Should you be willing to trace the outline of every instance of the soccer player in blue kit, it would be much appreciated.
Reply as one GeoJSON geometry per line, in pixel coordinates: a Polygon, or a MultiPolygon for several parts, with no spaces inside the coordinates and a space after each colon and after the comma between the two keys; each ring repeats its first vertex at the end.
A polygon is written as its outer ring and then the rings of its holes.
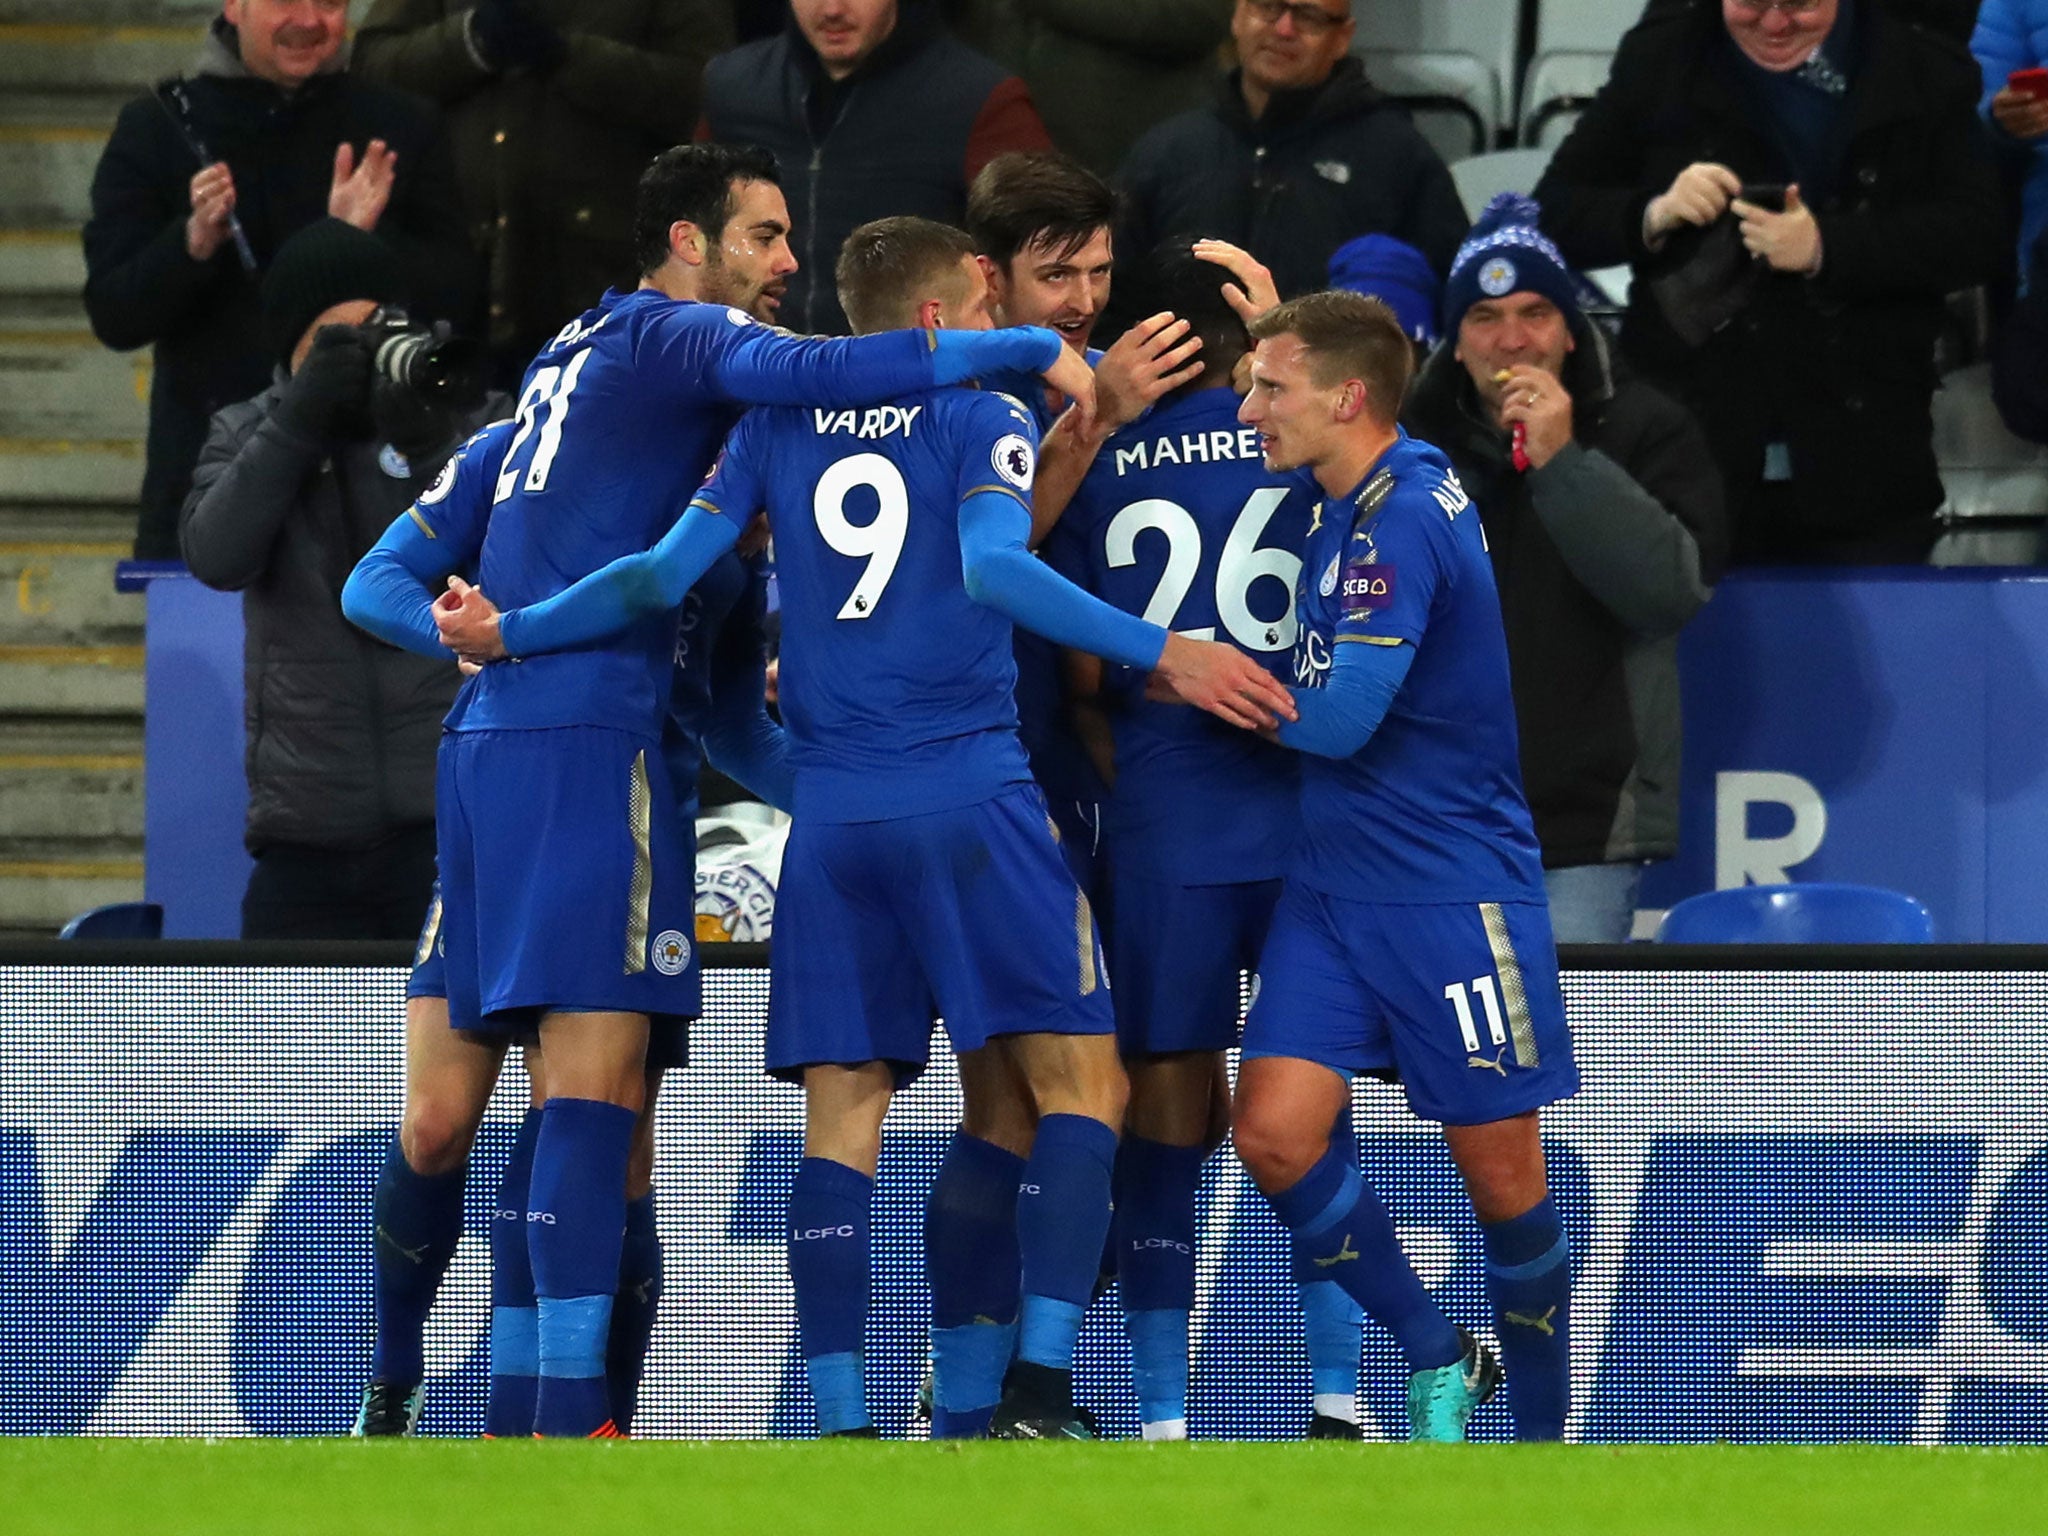
{"type": "MultiPolygon", "coordinates": [[[[1190,1324],[1196,1289],[1196,1196],[1203,1164],[1229,1114],[1222,1054],[1238,1043],[1239,975],[1255,969],[1297,830],[1296,754],[1183,708],[1146,700],[1136,680],[1087,656],[1068,658],[1079,698],[1098,709],[1114,752],[1103,822],[1111,895],[1105,910],[1105,944],[1131,1101],[1118,1163],[1113,1247],[1145,1438],[1186,1437],[1190,1324]]],[[[1312,501],[1304,479],[1266,469],[1255,429],[1240,425],[1232,373],[1251,345],[1223,290],[1224,273],[1180,239],[1151,252],[1142,270],[1147,303],[1193,324],[1205,372],[1108,440],[1044,546],[1047,561],[1114,606],[1187,634],[1224,638],[1278,673],[1289,665],[1296,637],[1294,593],[1312,501]]],[[[1310,1259],[1297,1257],[1315,1399],[1310,1438],[1359,1438],[1360,1316],[1355,1302],[1310,1259]]]]}
{"type": "Polygon", "coordinates": [[[1309,470],[1324,495],[1313,512],[1298,590],[1294,671],[1299,719],[1278,728],[1278,741],[1301,752],[1303,836],[1259,964],[1259,989],[1246,1024],[1233,1132],[1240,1157],[1300,1246],[1392,1333],[1412,1368],[1408,1400],[1414,1439],[1457,1440],[1501,1376],[1493,1351],[1445,1319],[1403,1254],[1383,1204],[1331,1138],[1356,1074],[1397,1070],[1413,1112],[1439,1122],[1481,1222],[1488,1287],[1508,1365],[1519,1437],[1560,1437],[1569,1392],[1567,1244],[1546,1180],[1536,1111],[1575,1092],[1579,1081],[1564,1017],[1537,842],[1521,787],[1500,606],[1477,515],[1444,457],[1394,425],[1412,367],[1411,346],[1385,306],[1351,293],[1323,292],[1283,304],[1251,323],[1257,346],[1242,421],[1257,429],[1269,468],[1309,470]]]}
{"type": "MultiPolygon", "coordinates": [[[[910,394],[879,410],[756,410],[734,431],[717,471],[683,522],[647,557],[622,561],[551,601],[501,615],[495,647],[457,643],[474,654],[521,656],[587,642],[635,614],[670,603],[700,562],[764,505],[775,528],[784,617],[784,701],[797,777],[795,821],[780,880],[766,1066],[806,1087],[806,1154],[790,1199],[790,1255],[802,1342],[825,1434],[871,1433],[860,1358],[869,1284],[869,1210],[883,1118],[895,1088],[924,1067],[935,1006],[962,1056],[999,1049],[1029,1085],[1040,1117],[1015,1217],[1024,1285],[1016,1364],[999,1407],[1010,1333],[994,1328],[970,1363],[939,1349],[935,1395],[948,1412],[989,1414],[992,1433],[1020,1438],[1087,1438],[1071,1399],[1071,1359],[1108,1226],[1110,1169],[1126,1100],[1091,907],[1068,873],[1016,732],[1012,619],[1130,665],[1240,725],[1257,725],[1286,690],[1234,648],[1180,637],[1088,598],[1027,552],[1037,429],[1028,414],[1002,394],[961,390],[910,394]],[[981,1379],[981,1401],[957,1380],[962,1369],[981,1379]]],[[[963,234],[925,220],[892,218],[856,230],[839,262],[840,300],[860,331],[900,324],[986,326],[985,281],[963,234]]]]}
{"type": "MultiPolygon", "coordinates": [[[[506,1037],[450,1028],[438,892],[420,938],[408,984],[406,1111],[377,1183],[373,1272],[377,1321],[372,1373],[354,1431],[359,1437],[412,1433],[420,1413],[424,1324],[459,1239],[469,1152],[502,1066],[506,1037]]],[[[698,770],[704,756],[784,810],[790,804],[790,776],[780,728],[765,712],[765,575],[760,557],[734,552],[709,570],[684,603],[663,749],[686,832],[694,824],[698,770]]],[[[349,616],[394,644],[440,658],[448,654],[426,612],[445,578],[476,568],[503,459],[517,426],[506,420],[476,435],[352,575],[342,595],[349,616]]],[[[492,1270],[491,1388],[484,1432],[499,1437],[532,1433],[536,1387],[536,1310],[525,1220],[533,1148],[541,1117],[538,1081],[535,1106],[523,1119],[500,1180],[491,1230],[492,1270]]],[[[677,1028],[650,1044],[645,1107],[637,1125],[629,1174],[619,1297],[611,1322],[605,1362],[614,1424],[630,1431],[641,1372],[662,1290],[662,1258],[653,1197],[653,1106],[665,1069],[686,1064],[687,1036],[677,1028]]],[[[539,1054],[529,1053],[528,1065],[541,1077],[539,1054]]]]}
{"type": "MultiPolygon", "coordinates": [[[[438,792],[439,854],[450,1022],[456,1029],[539,1033],[548,1098],[535,1139],[526,1226],[537,1299],[537,1434],[566,1437],[615,1434],[603,1371],[623,1233],[626,1177],[644,1086],[650,1020],[672,1026],[695,1008],[693,867],[659,744],[677,634],[674,612],[640,619],[615,640],[513,667],[484,668],[461,692],[446,724],[438,792]]],[[[1049,381],[1090,397],[1093,381],[1048,332],[916,333],[832,341],[798,339],[756,323],[796,264],[788,246],[789,217],[768,155],[717,145],[686,145],[659,155],[641,180],[634,229],[643,280],[566,327],[530,367],[498,478],[478,571],[481,587],[514,606],[547,598],[613,558],[644,549],[670,527],[742,407],[766,402],[861,406],[1001,368],[1043,368],[1049,381]]]]}

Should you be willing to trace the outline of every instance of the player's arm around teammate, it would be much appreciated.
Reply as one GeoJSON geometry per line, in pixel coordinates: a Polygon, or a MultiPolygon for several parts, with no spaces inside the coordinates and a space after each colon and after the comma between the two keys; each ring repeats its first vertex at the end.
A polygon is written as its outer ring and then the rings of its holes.
{"type": "Polygon", "coordinates": [[[1416,1438],[1457,1439],[1499,1374],[1490,1349],[1451,1327],[1402,1254],[1383,1206],[1328,1140],[1355,1073],[1396,1069],[1415,1113],[1441,1123],[1483,1226],[1489,1291],[1515,1376],[1517,1426],[1527,1438],[1561,1434],[1568,1377],[1565,1239],[1546,1184],[1535,1110],[1576,1090],[1535,840],[1520,785],[1500,610],[1476,514],[1444,458],[1394,426],[1413,360],[1405,337],[1382,305],[1348,294],[1323,293],[1279,307],[1251,325],[1259,342],[1242,420],[1258,429],[1269,466],[1310,468],[1327,496],[1310,531],[1297,603],[1300,720],[1276,734],[1304,756],[1304,840],[1260,962],[1261,990],[1247,1024],[1234,1130],[1240,1156],[1285,1223],[1396,1338],[1410,1360],[1410,1418],[1416,1438]]]}

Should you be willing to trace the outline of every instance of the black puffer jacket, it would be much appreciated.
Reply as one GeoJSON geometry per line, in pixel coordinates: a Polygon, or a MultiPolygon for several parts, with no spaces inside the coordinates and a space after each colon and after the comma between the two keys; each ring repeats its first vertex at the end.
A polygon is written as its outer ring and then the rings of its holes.
{"type": "Polygon", "coordinates": [[[143,558],[176,558],[180,509],[213,412],[263,390],[275,361],[261,340],[260,278],[278,247],[292,234],[326,216],[336,146],[345,140],[359,156],[371,138],[383,138],[398,154],[394,190],[376,231],[406,262],[411,310],[425,318],[463,318],[475,282],[452,165],[435,113],[428,103],[340,72],[318,75],[290,95],[242,67],[233,29],[217,20],[184,91],[192,107],[191,128],[212,155],[229,163],[236,187],[236,212],[259,268],[246,274],[230,241],[205,262],[193,261],[185,245],[189,182],[201,167],[158,95],[146,95],[125,106],[95,171],[85,238],[87,312],[98,339],[119,351],[155,343],[148,443],[136,547],[143,558]]]}
{"type": "Polygon", "coordinates": [[[1222,81],[1212,105],[1167,120],[1136,143],[1119,178],[1131,202],[1119,250],[1134,260],[1171,234],[1220,236],[1247,249],[1271,269],[1283,299],[1326,287],[1329,256],[1346,241],[1369,232],[1391,235],[1420,249],[1440,276],[1445,275],[1470,224],[1448,170],[1402,109],[1370,85],[1358,60],[1347,57],[1320,88],[1275,94],[1262,118],[1252,120],[1235,71],[1222,81]]]}
{"type": "Polygon", "coordinates": [[[1694,351],[1676,336],[1650,292],[1662,259],[1646,250],[1641,227],[1646,207],[1692,162],[1725,163],[1747,183],[1782,184],[1794,178],[1740,76],[1718,4],[1673,1],[1625,36],[1608,81],[1555,155],[1536,191],[1545,226],[1569,260],[1585,269],[1631,263],[1637,276],[1622,334],[1624,353],[1646,376],[1693,406],[1725,478],[1736,550],[1796,556],[1802,544],[1932,535],[1932,515],[1943,498],[1932,447],[1931,402],[1944,295],[1987,279],[2000,265],[2004,237],[1998,187],[1976,114],[1978,68],[1962,46],[1866,2],[1858,6],[1859,54],[1847,100],[1848,125],[1832,189],[1809,197],[1823,237],[1823,267],[1816,278],[1769,273],[1744,311],[1694,351]],[[1790,448],[1791,496],[1767,501],[1762,482],[1765,447],[1778,440],[1790,448]]]}
{"type": "Polygon", "coordinates": [[[1574,441],[1541,468],[1520,475],[1512,469],[1508,436],[1492,422],[1451,342],[1438,349],[1416,382],[1403,417],[1410,432],[1444,449],[1481,513],[1501,599],[1511,667],[1524,781],[1547,868],[1664,858],[1677,852],[1681,728],[1675,637],[1708,596],[1725,559],[1726,535],[1721,485],[1702,433],[1682,406],[1618,368],[1597,330],[1580,322],[1562,380],[1574,400],[1574,441]]]}
{"type": "Polygon", "coordinates": [[[801,267],[791,278],[778,320],[800,334],[844,333],[848,328],[835,291],[834,268],[843,240],[861,223],[888,216],[915,215],[957,225],[963,221],[969,184],[989,160],[1002,153],[1052,147],[1023,82],[945,32],[930,5],[904,3],[895,29],[860,69],[843,81],[830,81],[793,19],[779,35],[744,45],[713,60],[706,72],[704,119],[698,137],[763,146],[775,155],[794,227],[791,241],[801,267]]]}
{"type": "Polygon", "coordinates": [[[434,818],[435,758],[443,720],[460,682],[454,664],[411,655],[379,642],[343,619],[340,588],[363,554],[426,488],[467,433],[504,410],[499,397],[435,450],[408,463],[386,444],[357,440],[335,451],[288,428],[272,414],[280,389],[275,387],[218,413],[212,422],[180,528],[184,558],[196,576],[211,587],[244,592],[246,768],[250,791],[246,841],[252,853],[277,844],[355,851],[434,818]]]}

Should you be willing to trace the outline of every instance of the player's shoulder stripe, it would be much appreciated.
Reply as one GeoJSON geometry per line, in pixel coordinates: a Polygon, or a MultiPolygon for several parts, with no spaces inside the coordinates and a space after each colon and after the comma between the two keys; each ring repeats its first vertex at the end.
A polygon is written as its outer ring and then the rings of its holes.
{"type": "Polygon", "coordinates": [[[984,493],[1000,493],[1015,499],[1029,510],[1030,504],[1025,495],[1013,486],[995,482],[990,482],[971,487],[962,498],[963,500],[984,493]]]}

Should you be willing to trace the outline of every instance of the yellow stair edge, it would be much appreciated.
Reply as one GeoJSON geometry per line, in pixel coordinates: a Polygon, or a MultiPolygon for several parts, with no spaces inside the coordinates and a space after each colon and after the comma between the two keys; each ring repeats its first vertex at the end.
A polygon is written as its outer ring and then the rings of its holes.
{"type": "Polygon", "coordinates": [[[0,665],[98,666],[114,669],[139,669],[144,665],[145,648],[141,646],[64,646],[0,645],[0,665]]]}

